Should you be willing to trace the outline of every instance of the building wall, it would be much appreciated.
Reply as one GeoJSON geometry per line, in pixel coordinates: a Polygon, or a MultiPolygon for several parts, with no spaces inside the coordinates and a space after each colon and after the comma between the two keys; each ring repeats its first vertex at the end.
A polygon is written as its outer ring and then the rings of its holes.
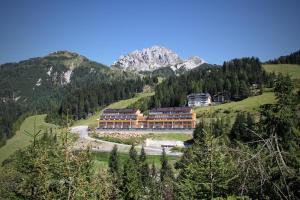
{"type": "Polygon", "coordinates": [[[175,129],[180,128],[187,129],[191,129],[195,128],[196,124],[196,115],[193,110],[189,113],[155,113],[149,114],[148,118],[145,118],[142,113],[136,113],[136,117],[135,120],[124,120],[125,117],[122,117],[122,120],[114,119],[108,118],[110,119],[99,119],[98,124],[98,128],[107,129],[120,129],[139,128],[148,129],[146,128],[153,129],[175,129]]]}

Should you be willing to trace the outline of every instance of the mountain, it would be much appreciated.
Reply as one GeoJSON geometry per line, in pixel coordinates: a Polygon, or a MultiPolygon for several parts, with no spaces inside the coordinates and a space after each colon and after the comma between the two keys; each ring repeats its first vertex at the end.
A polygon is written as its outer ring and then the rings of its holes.
{"type": "Polygon", "coordinates": [[[44,95],[48,96],[52,94],[53,91],[56,91],[73,81],[92,75],[103,76],[107,74],[111,71],[109,67],[89,60],[89,59],[76,53],[65,51],[57,51],[46,56],[33,58],[15,63],[9,63],[0,65],[0,100],[5,101],[12,98],[15,101],[25,100],[31,98],[35,95],[43,96],[44,95]]]}
{"type": "Polygon", "coordinates": [[[16,126],[14,124],[19,118],[32,113],[43,113],[47,114],[47,121],[57,124],[63,124],[66,119],[78,119],[85,118],[101,107],[115,101],[131,97],[136,93],[143,90],[144,83],[139,74],[119,70],[114,70],[102,64],[90,60],[76,53],[65,51],[58,51],[43,57],[37,57],[15,63],[8,63],[0,65],[0,147],[5,144],[6,139],[14,135],[16,126]]]}
{"type": "Polygon", "coordinates": [[[184,61],[179,55],[175,53],[171,50],[167,48],[159,46],[152,46],[154,47],[147,48],[140,50],[136,50],[132,52],[125,56],[122,55],[118,60],[113,63],[112,67],[115,68],[124,70],[129,71],[139,71],[137,72],[146,71],[153,71],[163,67],[170,67],[174,71],[181,69],[189,70],[199,66],[205,62],[198,57],[192,57],[184,61]]]}

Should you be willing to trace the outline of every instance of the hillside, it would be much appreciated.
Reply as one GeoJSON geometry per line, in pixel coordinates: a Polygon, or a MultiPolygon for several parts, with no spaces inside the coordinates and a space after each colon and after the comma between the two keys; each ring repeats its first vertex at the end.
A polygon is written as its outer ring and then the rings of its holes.
{"type": "Polygon", "coordinates": [[[52,124],[46,123],[44,122],[46,115],[34,115],[36,116],[31,116],[25,119],[21,125],[19,130],[16,133],[11,139],[7,140],[7,142],[4,146],[0,148],[0,163],[1,163],[12,154],[19,149],[22,149],[31,143],[32,138],[31,138],[25,134],[25,130],[31,133],[34,132],[34,128],[36,132],[41,131],[39,130],[43,131],[49,128],[56,128],[56,126],[52,124]]]}
{"type": "Polygon", "coordinates": [[[5,144],[6,139],[11,137],[14,133],[13,126],[18,117],[26,113],[43,113],[47,114],[47,121],[57,124],[62,124],[65,116],[68,112],[75,120],[84,118],[92,113],[101,106],[112,102],[131,97],[137,92],[142,90],[144,83],[139,76],[129,72],[125,72],[111,69],[105,65],[92,61],[87,58],[76,53],[65,51],[58,51],[43,57],[38,57],[29,59],[15,63],[8,63],[0,65],[0,146],[5,144]]]}
{"type": "Polygon", "coordinates": [[[300,65],[296,64],[264,64],[263,67],[266,71],[270,73],[270,72],[274,72],[276,74],[283,73],[281,74],[287,75],[287,74],[291,76],[292,79],[300,79],[300,65]]]}
{"type": "Polygon", "coordinates": [[[93,115],[86,119],[79,120],[75,122],[74,126],[85,125],[87,125],[93,127],[97,126],[97,120],[99,117],[103,109],[110,108],[115,108],[113,109],[122,108],[126,108],[144,98],[147,97],[153,96],[154,94],[153,92],[150,92],[146,93],[139,93],[137,94],[132,98],[127,99],[118,101],[113,103],[102,109],[101,109],[98,111],[93,115]]]}
{"type": "Polygon", "coordinates": [[[238,112],[249,112],[253,114],[258,114],[259,108],[262,105],[275,103],[275,97],[273,92],[266,92],[262,94],[262,95],[249,97],[241,101],[227,103],[214,106],[204,107],[199,107],[195,109],[198,119],[201,118],[207,119],[216,118],[226,117],[230,119],[231,122],[233,122],[238,112]]]}
{"type": "Polygon", "coordinates": [[[66,51],[58,51],[43,57],[37,57],[15,63],[9,63],[0,65],[0,99],[12,99],[15,101],[28,101],[33,96],[37,97],[46,95],[50,97],[53,94],[58,92],[57,90],[61,88],[65,85],[80,78],[81,79],[87,75],[97,74],[99,77],[109,73],[110,69],[106,66],[102,64],[91,61],[85,57],[78,54],[66,51]]]}

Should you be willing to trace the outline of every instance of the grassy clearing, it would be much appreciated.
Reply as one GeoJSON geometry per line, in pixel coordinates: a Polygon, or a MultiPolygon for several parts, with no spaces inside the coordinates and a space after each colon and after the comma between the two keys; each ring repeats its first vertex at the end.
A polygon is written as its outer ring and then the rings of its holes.
{"type": "Polygon", "coordinates": [[[266,64],[262,67],[268,72],[274,72],[276,74],[282,73],[283,74],[288,74],[290,75],[292,79],[300,79],[300,65],[294,64],[266,64]]]}
{"type": "MultiPolygon", "coordinates": [[[[136,102],[140,99],[146,97],[153,96],[154,94],[154,92],[149,92],[147,93],[140,93],[136,94],[133,98],[128,99],[119,101],[111,104],[108,106],[104,109],[109,108],[115,109],[120,108],[126,108],[132,104],[136,102]]],[[[75,122],[74,126],[85,125],[87,125],[91,127],[96,127],[97,125],[97,118],[99,118],[99,116],[103,108],[100,109],[100,110],[90,117],[86,119],[79,120],[75,122]]]]}
{"type": "MultiPolygon", "coordinates": [[[[108,162],[110,153],[108,152],[93,152],[92,155],[92,157],[94,161],[95,168],[96,170],[100,168],[101,167],[107,168],[108,166],[108,162]]],[[[156,167],[160,167],[160,155],[147,155],[147,160],[149,164],[150,164],[154,163],[156,167]]],[[[119,158],[122,165],[123,165],[126,160],[127,160],[129,156],[128,153],[119,153],[119,158]]],[[[169,162],[173,164],[174,163],[180,159],[180,157],[168,156],[167,157],[169,161],[169,162]]]]}
{"type": "Polygon", "coordinates": [[[182,133],[149,133],[148,135],[147,133],[147,138],[152,138],[154,140],[169,140],[186,141],[192,139],[192,134],[182,133]]]}
{"type": "Polygon", "coordinates": [[[52,124],[46,123],[45,120],[46,115],[34,115],[36,116],[31,116],[26,118],[23,122],[20,127],[20,130],[16,132],[16,133],[11,139],[7,140],[7,142],[4,146],[0,148],[0,163],[13,154],[16,150],[21,149],[29,145],[31,141],[31,139],[29,136],[25,135],[25,131],[32,132],[34,131],[34,124],[36,124],[36,131],[42,130],[41,131],[48,129],[46,128],[56,128],[56,126],[52,124]]]}
{"type": "Polygon", "coordinates": [[[227,117],[233,120],[238,112],[249,112],[254,114],[258,113],[259,109],[260,106],[266,104],[271,104],[276,102],[275,97],[273,92],[266,92],[262,94],[262,95],[250,97],[241,101],[236,102],[232,102],[214,106],[204,107],[200,107],[195,109],[198,118],[203,118],[207,119],[214,118],[227,117]]]}

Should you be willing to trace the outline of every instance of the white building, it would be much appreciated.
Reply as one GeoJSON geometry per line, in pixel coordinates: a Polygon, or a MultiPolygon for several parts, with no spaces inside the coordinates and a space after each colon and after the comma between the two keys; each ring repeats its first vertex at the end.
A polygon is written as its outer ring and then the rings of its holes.
{"type": "Polygon", "coordinates": [[[192,93],[187,96],[188,100],[188,106],[191,107],[203,106],[207,106],[211,105],[212,99],[211,101],[211,97],[209,93],[192,93]]]}
{"type": "Polygon", "coordinates": [[[154,140],[147,138],[145,141],[145,146],[148,147],[184,147],[184,143],[183,141],[179,141],[165,140],[154,140]]]}

